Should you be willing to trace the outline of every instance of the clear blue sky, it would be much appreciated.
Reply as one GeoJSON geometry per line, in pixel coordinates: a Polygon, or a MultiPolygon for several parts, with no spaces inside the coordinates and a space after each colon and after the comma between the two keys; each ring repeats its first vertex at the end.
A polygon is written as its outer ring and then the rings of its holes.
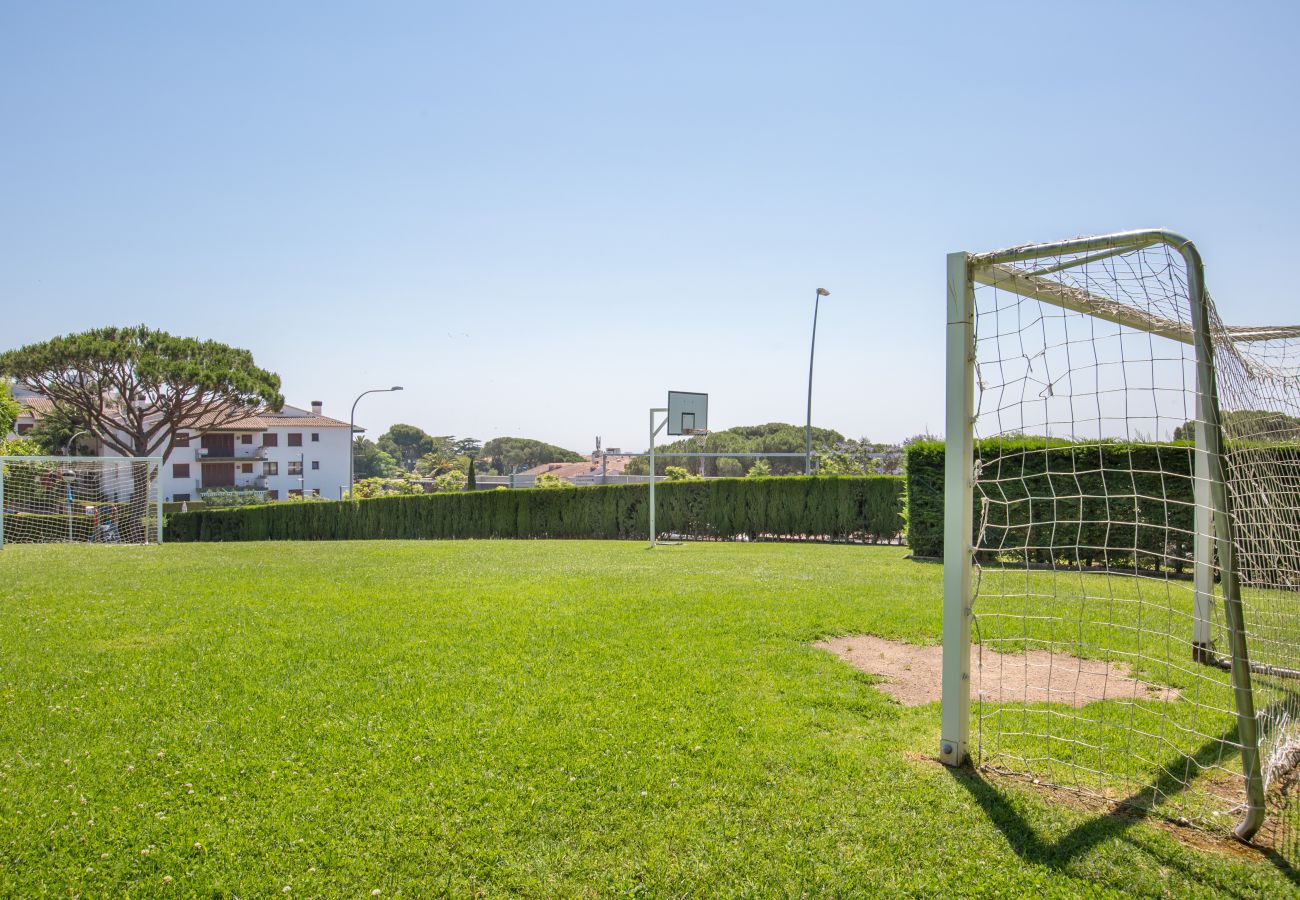
{"type": "Polygon", "coordinates": [[[402,382],[405,394],[366,398],[358,420],[375,434],[395,420],[462,436],[530,435],[586,451],[597,433],[615,446],[644,447],[646,411],[671,388],[711,392],[712,426],[803,418],[812,291],[825,285],[813,418],[850,435],[892,440],[941,426],[944,257],[947,252],[1153,225],[1171,226],[1198,240],[1221,313],[1239,324],[1300,320],[1293,259],[1300,244],[1299,5],[1203,3],[845,4],[26,3],[9,0],[0,11],[1,345],[11,346],[97,325],[138,323],[244,346],[283,378],[290,403],[320,399],[342,418],[359,389],[402,382]]]}

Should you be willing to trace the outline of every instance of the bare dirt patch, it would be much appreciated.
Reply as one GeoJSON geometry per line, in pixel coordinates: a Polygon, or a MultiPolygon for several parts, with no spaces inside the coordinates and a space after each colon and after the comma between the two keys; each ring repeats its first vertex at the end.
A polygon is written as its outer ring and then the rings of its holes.
{"type": "MultiPolygon", "coordinates": [[[[1179,695],[1175,689],[1135,679],[1125,663],[1079,658],[1063,652],[1032,651],[1022,654],[1006,654],[976,647],[972,653],[983,658],[978,672],[972,670],[971,697],[992,703],[1013,702],[1029,703],[1052,702],[1078,707],[1102,700],[1175,700],[1179,695]]],[[[865,672],[885,679],[877,687],[909,707],[941,700],[942,647],[907,644],[870,635],[837,637],[814,644],[865,672]]]]}

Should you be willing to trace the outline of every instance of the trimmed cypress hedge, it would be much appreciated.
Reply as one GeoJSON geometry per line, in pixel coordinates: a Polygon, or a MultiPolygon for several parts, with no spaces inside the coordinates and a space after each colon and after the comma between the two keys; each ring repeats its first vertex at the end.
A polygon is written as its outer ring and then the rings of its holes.
{"type": "Polygon", "coordinates": [[[66,514],[32,513],[5,513],[4,518],[4,543],[38,543],[49,542],[52,536],[56,536],[60,540],[68,540],[69,523],[71,523],[71,540],[78,542],[87,542],[90,538],[94,521],[93,517],[85,515],[78,509],[71,517],[66,514]]]}
{"type": "Polygon", "coordinates": [[[905,474],[904,517],[908,543],[915,557],[941,557],[943,552],[944,488],[945,443],[934,440],[918,440],[905,447],[905,474]]]}
{"type": "MultiPolygon", "coordinates": [[[[93,536],[96,541],[102,539],[102,535],[96,532],[96,522],[105,521],[85,514],[80,508],[71,515],[50,513],[5,512],[4,517],[4,543],[48,543],[52,540],[65,541],[69,539],[69,524],[71,524],[71,541],[76,542],[90,542],[93,536]]],[[[151,526],[153,517],[143,517],[140,521],[141,526],[147,528],[151,526]]],[[[114,521],[120,536],[125,526],[124,520],[118,519],[114,521]]]]}
{"type": "MultiPolygon", "coordinates": [[[[647,484],[531,490],[503,490],[389,497],[358,501],[283,503],[222,509],[202,509],[168,517],[168,541],[510,538],[564,538],[645,539],[648,533],[647,484]]],[[[661,532],[708,539],[765,538],[889,541],[902,531],[902,478],[894,476],[842,477],[829,476],[692,480],[656,484],[656,524],[661,532]]]]}
{"type": "MultiPolygon", "coordinates": [[[[1167,566],[1178,572],[1190,565],[1193,551],[1193,446],[1189,443],[1073,443],[1039,438],[1017,438],[976,441],[975,453],[986,486],[976,497],[975,533],[983,527],[981,558],[1012,558],[1031,563],[1099,564],[1147,568],[1167,566]]],[[[916,557],[943,556],[944,443],[924,440],[907,447],[906,506],[908,541],[916,557]]]]}

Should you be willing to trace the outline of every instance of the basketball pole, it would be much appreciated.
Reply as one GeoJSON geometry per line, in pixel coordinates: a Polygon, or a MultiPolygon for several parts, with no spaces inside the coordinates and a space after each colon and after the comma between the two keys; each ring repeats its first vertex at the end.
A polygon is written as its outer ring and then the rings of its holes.
{"type": "Polygon", "coordinates": [[[655,522],[655,484],[656,480],[655,471],[655,437],[668,422],[667,414],[668,408],[651,408],[649,412],[649,513],[649,549],[655,548],[657,536],[655,522]],[[665,413],[665,417],[656,427],[655,420],[655,413],[665,413]]]}

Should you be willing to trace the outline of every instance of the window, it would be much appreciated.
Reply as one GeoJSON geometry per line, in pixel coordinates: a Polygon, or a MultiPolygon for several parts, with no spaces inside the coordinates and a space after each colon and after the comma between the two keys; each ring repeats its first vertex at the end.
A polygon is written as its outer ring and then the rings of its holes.
{"type": "Polygon", "coordinates": [[[173,465],[172,477],[177,478],[190,478],[190,464],[186,463],[179,463],[173,465]]]}
{"type": "Polygon", "coordinates": [[[311,442],[319,442],[319,433],[311,433],[311,442]]]}
{"type": "Polygon", "coordinates": [[[245,474],[252,474],[253,470],[253,463],[242,463],[241,466],[241,472],[245,474]]]}
{"type": "Polygon", "coordinates": [[[311,494],[318,497],[320,496],[320,490],[318,489],[312,489],[311,494]]]}
{"type": "Polygon", "coordinates": [[[274,489],[268,491],[268,498],[274,501],[279,499],[279,491],[274,489]]]}
{"type": "Polygon", "coordinates": [[[311,461],[311,470],[315,471],[320,469],[320,462],[315,460],[311,461]]]}
{"type": "Polygon", "coordinates": [[[287,436],[287,445],[291,447],[300,447],[303,445],[301,433],[289,433],[287,436]]]}
{"type": "Polygon", "coordinates": [[[190,434],[186,432],[180,432],[175,436],[174,447],[186,448],[190,446],[190,434]]]}
{"type": "Polygon", "coordinates": [[[26,435],[30,431],[33,426],[31,423],[24,423],[16,426],[16,433],[19,435],[26,435]]]}
{"type": "Polygon", "coordinates": [[[263,474],[266,476],[277,476],[279,473],[278,466],[278,462],[273,461],[263,462],[263,474]]]}
{"type": "Polygon", "coordinates": [[[262,435],[262,446],[267,447],[277,447],[279,434],[267,432],[262,435]]]}
{"type": "Polygon", "coordinates": [[[301,460],[292,460],[288,462],[287,474],[291,476],[301,476],[303,473],[303,465],[301,460]]]}
{"type": "Polygon", "coordinates": [[[252,434],[242,434],[240,437],[240,444],[251,445],[252,443],[252,434]]]}
{"type": "Polygon", "coordinates": [[[302,490],[298,489],[290,489],[287,494],[291,497],[302,497],[302,490]]]}
{"type": "Polygon", "coordinates": [[[188,493],[178,493],[173,496],[173,502],[187,502],[191,499],[191,495],[188,493]]]}

